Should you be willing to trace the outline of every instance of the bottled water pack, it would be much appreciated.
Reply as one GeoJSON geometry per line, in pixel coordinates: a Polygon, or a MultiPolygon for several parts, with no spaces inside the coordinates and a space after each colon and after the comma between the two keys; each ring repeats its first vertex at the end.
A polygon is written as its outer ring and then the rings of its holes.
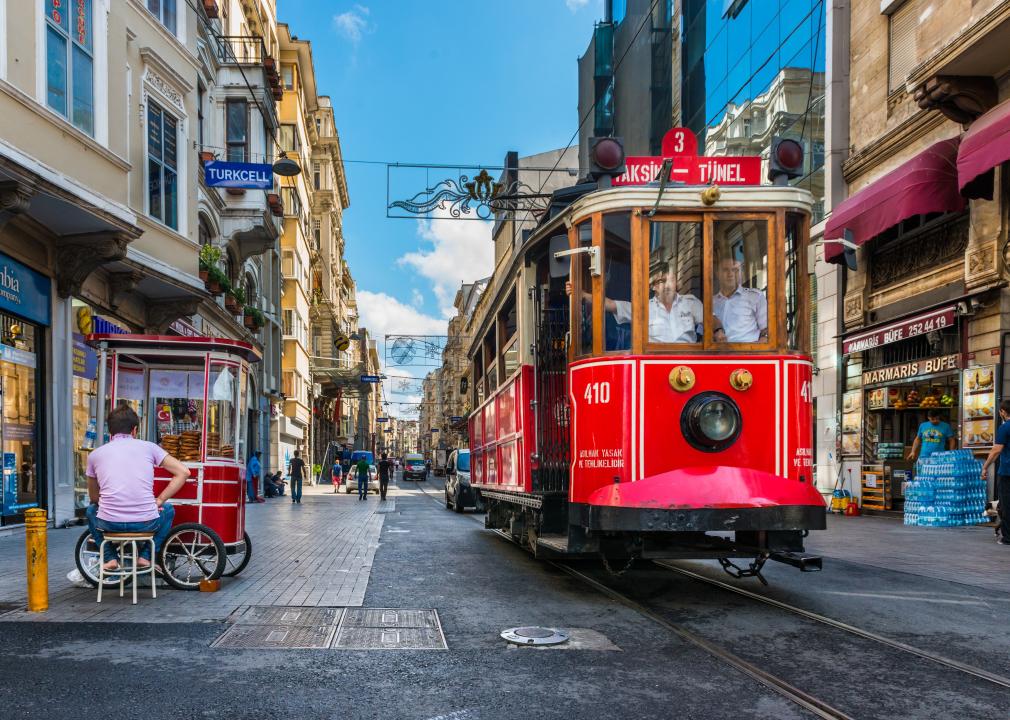
{"type": "Polygon", "coordinates": [[[987,498],[986,482],[981,478],[982,462],[976,459],[970,450],[953,450],[934,453],[916,463],[915,479],[906,486],[903,524],[930,527],[948,527],[980,524],[989,521],[984,512],[987,498]]]}

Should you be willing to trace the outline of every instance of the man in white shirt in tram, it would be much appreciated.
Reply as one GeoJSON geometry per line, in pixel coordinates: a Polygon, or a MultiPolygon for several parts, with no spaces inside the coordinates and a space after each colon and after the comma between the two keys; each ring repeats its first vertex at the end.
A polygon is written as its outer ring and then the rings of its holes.
{"type": "Polygon", "coordinates": [[[762,291],[741,286],[741,263],[734,258],[722,258],[718,266],[718,277],[719,291],[713,295],[713,312],[720,321],[723,328],[717,328],[713,336],[716,341],[747,343],[767,342],[768,338],[767,299],[762,291]]]}

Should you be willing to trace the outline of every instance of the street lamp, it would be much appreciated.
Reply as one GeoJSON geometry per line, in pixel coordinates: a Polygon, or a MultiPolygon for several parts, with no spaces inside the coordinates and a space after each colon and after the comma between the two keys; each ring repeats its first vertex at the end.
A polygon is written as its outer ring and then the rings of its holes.
{"type": "Polygon", "coordinates": [[[287,157],[286,153],[282,150],[279,154],[279,158],[272,166],[273,172],[278,175],[286,177],[293,177],[301,174],[301,169],[297,162],[287,157]]]}

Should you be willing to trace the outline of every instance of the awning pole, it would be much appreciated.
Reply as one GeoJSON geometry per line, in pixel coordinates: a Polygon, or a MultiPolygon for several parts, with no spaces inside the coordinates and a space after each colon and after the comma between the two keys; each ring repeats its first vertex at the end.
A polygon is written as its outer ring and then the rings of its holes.
{"type": "Polygon", "coordinates": [[[99,344],[98,376],[97,374],[98,393],[96,413],[96,447],[103,445],[104,435],[106,404],[105,402],[107,391],[106,383],[107,379],[107,344],[103,342],[99,344]]]}

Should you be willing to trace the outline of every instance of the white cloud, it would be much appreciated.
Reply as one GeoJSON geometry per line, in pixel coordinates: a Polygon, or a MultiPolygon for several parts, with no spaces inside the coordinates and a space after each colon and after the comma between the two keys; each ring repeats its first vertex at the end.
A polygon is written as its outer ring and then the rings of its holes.
{"type": "Polygon", "coordinates": [[[406,304],[387,294],[358,290],[357,297],[359,316],[359,325],[368,329],[370,336],[381,343],[385,335],[391,334],[445,335],[447,328],[445,320],[425,315],[416,308],[406,304]]]}
{"type": "Polygon", "coordinates": [[[589,0],[565,0],[567,6],[570,11],[574,13],[588,5],[589,0]]]}
{"type": "Polygon", "coordinates": [[[358,43],[366,32],[370,32],[372,27],[368,19],[371,10],[368,7],[360,5],[355,5],[353,9],[343,13],[333,16],[333,26],[353,43],[358,43]]]}
{"type": "Polygon", "coordinates": [[[422,248],[417,251],[408,253],[397,260],[399,264],[414,268],[418,273],[431,281],[434,294],[446,319],[453,317],[455,313],[452,303],[461,284],[487,277],[493,270],[494,251],[491,236],[492,227],[490,222],[436,218],[429,221],[422,221],[418,231],[421,238],[432,245],[428,248],[422,248]]]}
{"type": "Polygon", "coordinates": [[[421,307],[424,302],[424,298],[422,293],[418,289],[414,288],[412,291],[412,304],[416,307],[421,307]]]}

